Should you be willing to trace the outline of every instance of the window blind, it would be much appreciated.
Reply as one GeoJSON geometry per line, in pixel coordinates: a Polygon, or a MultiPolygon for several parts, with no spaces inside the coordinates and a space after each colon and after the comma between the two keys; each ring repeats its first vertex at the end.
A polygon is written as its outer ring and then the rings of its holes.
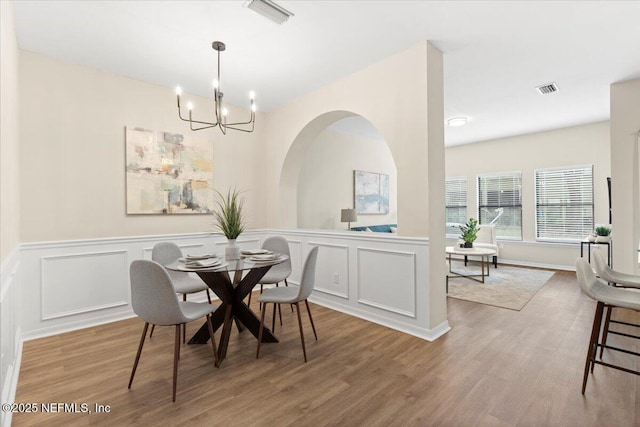
{"type": "Polygon", "coordinates": [[[467,220],[467,181],[466,177],[453,177],[445,179],[445,197],[446,215],[447,231],[450,232],[450,229],[454,229],[454,233],[459,231],[457,226],[450,227],[451,224],[464,224],[467,220]]]}
{"type": "Polygon", "coordinates": [[[536,203],[536,231],[538,239],[581,240],[594,231],[593,176],[593,166],[591,166],[536,170],[535,175],[536,203]]]}
{"type": "Polygon", "coordinates": [[[497,238],[516,239],[522,240],[522,214],[521,181],[521,171],[515,172],[491,174],[478,176],[478,196],[479,214],[478,216],[480,224],[488,224],[493,223],[496,227],[496,234],[497,238]]]}

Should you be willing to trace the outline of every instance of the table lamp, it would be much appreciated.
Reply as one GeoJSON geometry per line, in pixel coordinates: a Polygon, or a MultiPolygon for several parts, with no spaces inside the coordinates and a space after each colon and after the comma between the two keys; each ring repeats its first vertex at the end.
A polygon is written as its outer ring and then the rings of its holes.
{"type": "Polygon", "coordinates": [[[342,223],[347,222],[348,224],[348,230],[350,230],[350,222],[355,222],[357,221],[357,217],[356,210],[354,209],[341,209],[341,221],[342,223]]]}

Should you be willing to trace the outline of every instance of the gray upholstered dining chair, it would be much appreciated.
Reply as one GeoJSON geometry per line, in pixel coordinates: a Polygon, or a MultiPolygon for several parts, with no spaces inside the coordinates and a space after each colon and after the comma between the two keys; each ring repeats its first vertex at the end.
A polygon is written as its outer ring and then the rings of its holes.
{"type": "MultiPolygon", "coordinates": [[[[626,353],[634,354],[640,357],[640,354],[616,347],[609,346],[604,341],[599,343],[599,338],[604,308],[607,307],[617,307],[640,311],[640,295],[636,291],[609,286],[597,278],[588,262],[583,258],[578,258],[576,262],[576,270],[578,282],[582,292],[597,302],[591,336],[587,352],[583,379],[582,392],[584,395],[588,378],[589,368],[593,371],[595,364],[598,364],[638,375],[640,375],[640,372],[599,360],[595,359],[598,347],[626,353]]],[[[629,335],[625,335],[630,337],[639,338],[629,335]]]]}
{"type": "MultiPolygon", "coordinates": [[[[278,287],[279,283],[284,282],[286,287],[288,285],[287,278],[291,275],[292,271],[289,246],[287,241],[285,238],[278,236],[272,236],[265,239],[262,245],[262,248],[276,253],[283,254],[290,258],[285,261],[271,267],[258,283],[260,284],[260,293],[262,294],[264,290],[264,285],[273,284],[278,287]]],[[[275,305],[272,328],[273,329],[275,325],[275,305]]],[[[282,317],[279,305],[280,323],[282,326],[282,317]]],[[[251,293],[249,293],[248,304],[250,307],[251,299],[251,293]]]]}
{"type": "MultiPolygon", "coordinates": [[[[187,294],[198,293],[196,292],[206,291],[209,304],[211,304],[211,299],[208,286],[199,278],[193,277],[189,273],[171,270],[167,270],[175,287],[177,293],[182,295],[183,302],[187,300],[187,294]]],[[[176,262],[179,258],[183,256],[182,252],[178,246],[172,242],[161,242],[154,245],[152,252],[152,260],[164,266],[176,262]]],[[[183,343],[186,340],[185,335],[186,326],[183,326],[183,343]]],[[[150,336],[152,336],[155,328],[153,324],[150,336]]]]}
{"type": "Polygon", "coordinates": [[[278,304],[291,304],[296,306],[303,353],[305,362],[307,362],[305,343],[300,311],[299,302],[305,301],[305,303],[316,341],[317,335],[307,298],[311,295],[315,282],[315,275],[318,250],[318,246],[311,248],[304,265],[301,282],[299,288],[289,287],[279,287],[267,289],[259,296],[258,301],[262,304],[261,317],[256,358],[259,358],[261,344],[266,310],[268,303],[278,304]]]}
{"type": "Polygon", "coordinates": [[[175,403],[177,381],[178,363],[180,352],[180,325],[206,316],[216,368],[219,366],[219,361],[210,314],[217,308],[213,305],[205,303],[186,302],[179,301],[176,295],[176,290],[166,269],[156,262],[147,260],[134,260],[130,267],[130,272],[132,307],[135,314],[142,319],[145,323],[129,382],[128,388],[130,389],[133,381],[146,336],[149,324],[166,326],[175,325],[175,336],[173,374],[173,399],[175,403]]]}

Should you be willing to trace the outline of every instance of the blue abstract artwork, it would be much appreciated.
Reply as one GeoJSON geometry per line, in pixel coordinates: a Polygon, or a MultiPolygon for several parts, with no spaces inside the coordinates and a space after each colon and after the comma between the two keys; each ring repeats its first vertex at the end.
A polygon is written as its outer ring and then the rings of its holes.
{"type": "Polygon", "coordinates": [[[358,215],[376,214],[381,215],[389,213],[389,175],[385,174],[375,173],[355,170],[354,173],[354,204],[358,215]]]}

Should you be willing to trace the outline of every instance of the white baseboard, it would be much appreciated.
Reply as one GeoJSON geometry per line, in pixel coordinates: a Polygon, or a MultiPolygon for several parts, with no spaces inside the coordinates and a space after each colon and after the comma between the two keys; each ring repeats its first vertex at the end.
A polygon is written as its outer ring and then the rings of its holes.
{"type": "Polygon", "coordinates": [[[406,323],[396,322],[386,317],[377,315],[369,311],[359,309],[348,305],[333,301],[329,302],[317,297],[311,296],[309,299],[312,303],[352,316],[396,330],[431,342],[443,335],[451,329],[447,320],[444,322],[432,329],[414,327],[406,323]]]}
{"type": "Polygon", "coordinates": [[[501,264],[505,264],[517,266],[539,268],[548,269],[552,270],[571,271],[576,271],[575,265],[573,266],[561,265],[541,263],[537,263],[515,260],[508,260],[498,258],[498,269],[501,264]]]}
{"type": "MultiPolygon", "coordinates": [[[[7,373],[3,386],[3,393],[7,395],[2,397],[2,403],[14,403],[16,394],[20,371],[23,346],[23,340],[19,338],[17,351],[15,357],[15,361],[11,368],[10,372],[7,373]]],[[[10,411],[6,412],[2,410],[2,427],[10,427],[12,420],[12,412],[10,411]]],[[[20,331],[17,331],[18,339],[20,331]]]]}

